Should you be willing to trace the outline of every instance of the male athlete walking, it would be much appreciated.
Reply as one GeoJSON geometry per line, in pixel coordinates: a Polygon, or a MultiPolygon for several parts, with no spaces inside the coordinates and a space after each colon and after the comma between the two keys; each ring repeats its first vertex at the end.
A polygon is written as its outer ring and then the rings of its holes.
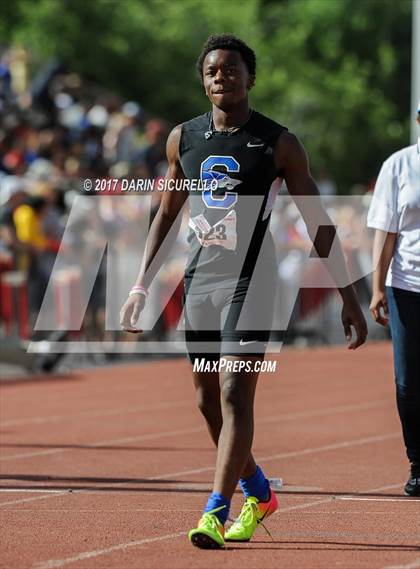
{"type": "MultiPolygon", "coordinates": [[[[230,34],[209,37],[197,62],[198,69],[206,94],[212,105],[211,111],[174,128],[168,138],[167,155],[169,166],[166,178],[171,180],[188,179],[216,180],[218,188],[189,193],[190,219],[190,248],[185,277],[185,317],[187,347],[191,363],[200,356],[218,362],[221,357],[231,363],[230,371],[193,371],[199,406],[217,449],[217,459],[213,489],[197,527],[189,532],[191,543],[202,548],[222,548],[225,541],[249,541],[258,524],[277,509],[277,499],[262,471],[251,454],[253,435],[253,406],[258,371],[235,371],[234,364],[245,360],[253,363],[263,360],[272,319],[276,270],[273,242],[268,228],[272,203],[269,189],[276,177],[284,178],[290,193],[295,196],[319,196],[318,190],[310,174],[306,153],[296,137],[280,125],[250,108],[247,95],[255,83],[256,62],[254,52],[242,41],[230,34]],[[224,526],[228,517],[231,499],[238,481],[246,499],[239,517],[225,533],[224,526]]],[[[155,258],[165,239],[172,231],[177,234],[180,223],[180,212],[189,192],[164,192],[159,210],[150,229],[143,266],[134,287],[121,311],[121,326],[133,332],[147,296],[147,288],[161,265],[155,258]]],[[[342,320],[350,350],[364,344],[367,334],[366,324],[352,286],[339,289],[343,302],[342,320]],[[356,329],[356,338],[352,341],[351,325],[356,329]]],[[[327,258],[331,242],[331,226],[318,230],[315,247],[319,255],[327,258]]],[[[343,274],[346,270],[342,254],[334,268],[343,274]]],[[[306,223],[310,223],[307,212],[301,211],[306,223]]]]}

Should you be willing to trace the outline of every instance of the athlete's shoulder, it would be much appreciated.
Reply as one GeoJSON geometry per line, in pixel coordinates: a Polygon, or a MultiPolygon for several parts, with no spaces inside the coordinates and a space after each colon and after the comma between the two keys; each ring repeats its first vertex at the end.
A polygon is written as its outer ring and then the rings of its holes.
{"type": "Polygon", "coordinates": [[[253,110],[253,116],[258,123],[267,128],[281,128],[287,130],[287,127],[286,127],[278,122],[267,116],[255,110],[253,110]]]}
{"type": "Polygon", "coordinates": [[[183,123],[181,133],[179,148],[180,156],[181,156],[189,149],[193,147],[197,142],[197,133],[202,133],[208,130],[211,117],[211,113],[205,113],[205,114],[197,116],[183,123]]]}
{"type": "Polygon", "coordinates": [[[274,145],[281,134],[289,129],[285,126],[266,116],[254,110],[250,121],[247,126],[247,131],[251,134],[267,142],[272,146],[274,145]]]}
{"type": "Polygon", "coordinates": [[[190,132],[206,130],[208,129],[210,118],[211,113],[207,112],[207,113],[194,117],[183,123],[182,128],[183,132],[190,132]]]}
{"type": "Polygon", "coordinates": [[[172,129],[168,136],[166,144],[166,151],[167,159],[169,163],[177,161],[179,157],[179,151],[180,143],[182,132],[182,124],[179,124],[172,129]]]}

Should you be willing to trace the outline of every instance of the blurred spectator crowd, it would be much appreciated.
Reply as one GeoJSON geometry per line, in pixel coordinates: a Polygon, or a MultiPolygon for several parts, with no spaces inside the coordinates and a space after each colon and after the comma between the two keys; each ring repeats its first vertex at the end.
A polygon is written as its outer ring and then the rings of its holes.
{"type": "MultiPolygon", "coordinates": [[[[90,178],[117,178],[148,179],[163,176],[166,170],[165,149],[168,127],[165,121],[148,115],[138,102],[124,100],[68,70],[58,61],[51,61],[41,67],[30,81],[28,54],[22,49],[0,51],[0,231],[1,331],[31,338],[35,319],[40,309],[72,205],[82,191],[81,179],[90,178]]],[[[134,203],[124,196],[115,201],[111,195],[101,194],[74,225],[71,251],[86,239],[101,249],[108,240],[129,266],[137,266],[141,255],[136,248],[136,233],[140,227],[148,228],[160,201],[160,192],[152,192],[152,209],[140,198],[134,203]]],[[[310,246],[304,225],[295,206],[291,204],[285,208],[274,207],[271,224],[279,260],[279,295],[274,327],[285,328],[288,323],[282,316],[283,307],[292,302],[310,246]]],[[[334,203],[335,184],[324,171],[319,177],[320,192],[327,197],[331,214],[340,221],[340,235],[351,263],[366,265],[370,250],[362,220],[368,201],[360,201],[360,208],[334,203]]],[[[168,337],[177,325],[182,305],[182,288],[172,285],[182,274],[186,245],[185,236],[180,238],[180,254],[171,261],[159,277],[161,283],[149,301],[167,306],[152,332],[156,338],[168,337]]],[[[298,330],[301,322],[315,315],[315,320],[310,326],[318,341],[329,341],[323,335],[326,317],[323,312],[332,294],[329,289],[301,293],[289,328],[298,330]]],[[[105,340],[106,253],[98,271],[83,325],[85,338],[105,340]]],[[[74,260],[81,271],[90,271],[91,261],[88,253],[74,260]]],[[[368,299],[367,281],[363,278],[359,286],[364,302],[368,299]]],[[[285,194],[285,187],[278,185],[278,194],[285,194]]],[[[132,282],[122,284],[128,290],[132,282]]]]}
{"type": "MultiPolygon", "coordinates": [[[[80,192],[82,178],[154,178],[165,173],[165,146],[167,135],[167,126],[163,120],[150,117],[137,102],[123,100],[119,97],[82,79],[79,75],[67,71],[59,61],[50,61],[39,69],[31,81],[28,76],[28,54],[22,49],[9,49],[2,52],[0,63],[0,259],[2,282],[21,282],[17,275],[22,274],[27,288],[31,327],[42,301],[73,201],[80,192]],[[13,271],[15,279],[4,278],[5,272],[13,271]]],[[[142,220],[141,203],[137,212],[128,208],[113,213],[112,203],[102,204],[104,197],[93,217],[88,215],[78,230],[91,233],[98,223],[103,226],[97,235],[105,235],[116,228],[111,226],[123,222],[125,216],[142,220]]],[[[100,275],[96,282],[93,303],[100,304],[104,296],[104,280],[100,275]]],[[[10,295],[3,289],[2,320],[11,316],[10,295]]]]}

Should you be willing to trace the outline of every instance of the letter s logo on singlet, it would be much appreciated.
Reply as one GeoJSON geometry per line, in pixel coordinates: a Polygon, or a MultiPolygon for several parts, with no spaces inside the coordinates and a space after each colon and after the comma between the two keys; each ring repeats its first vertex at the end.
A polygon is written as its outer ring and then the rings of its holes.
{"type": "MultiPolygon", "coordinates": [[[[217,182],[217,189],[222,189],[231,190],[242,182],[229,176],[229,172],[239,172],[240,166],[238,162],[231,156],[223,156],[211,155],[201,163],[200,172],[201,180],[209,184],[215,181],[217,182]],[[211,169],[216,166],[221,166],[226,168],[226,173],[211,169]]],[[[237,192],[228,191],[222,196],[214,195],[214,189],[207,189],[202,191],[202,198],[205,204],[209,208],[229,209],[237,202],[238,196],[237,192]]]]}

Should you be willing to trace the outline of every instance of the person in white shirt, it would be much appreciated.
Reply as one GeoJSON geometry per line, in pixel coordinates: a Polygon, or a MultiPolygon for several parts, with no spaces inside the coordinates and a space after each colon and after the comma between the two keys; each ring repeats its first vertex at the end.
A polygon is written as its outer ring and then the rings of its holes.
{"type": "MultiPolygon", "coordinates": [[[[390,325],[393,346],[397,404],[408,458],[411,466],[410,476],[404,488],[406,494],[412,496],[420,496],[420,136],[416,144],[406,147],[390,156],[383,164],[376,184],[368,215],[368,226],[375,229],[373,256],[375,270],[373,274],[373,293],[370,308],[373,319],[383,326],[390,325]]],[[[417,121],[420,126],[420,99],[417,114],[417,121]]]]}

